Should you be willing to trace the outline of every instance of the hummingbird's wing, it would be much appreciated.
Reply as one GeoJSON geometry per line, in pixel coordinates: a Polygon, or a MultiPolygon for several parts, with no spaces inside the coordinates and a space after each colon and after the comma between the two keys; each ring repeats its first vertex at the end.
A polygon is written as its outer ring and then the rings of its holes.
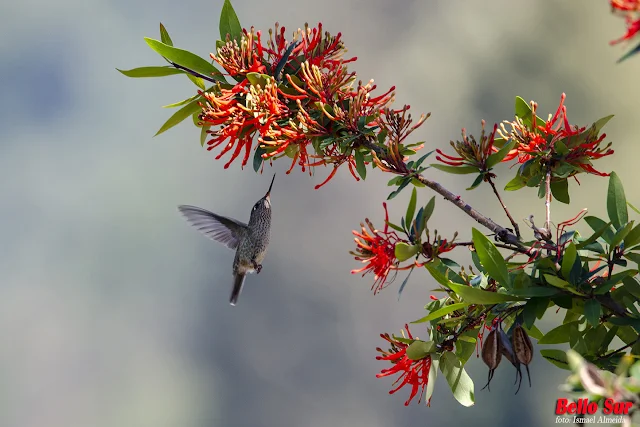
{"type": "Polygon", "coordinates": [[[190,224],[197,228],[201,232],[208,237],[220,243],[233,250],[237,249],[240,240],[248,225],[230,218],[224,217],[198,207],[186,205],[182,205],[177,208],[190,224]]]}

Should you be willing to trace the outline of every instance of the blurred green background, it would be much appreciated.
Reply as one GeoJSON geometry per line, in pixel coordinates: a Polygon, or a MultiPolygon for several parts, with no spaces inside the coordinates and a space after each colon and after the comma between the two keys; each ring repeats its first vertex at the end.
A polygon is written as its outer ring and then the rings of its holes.
{"type": "MultiPolygon", "coordinates": [[[[261,276],[250,276],[237,308],[228,305],[233,253],[199,235],[177,215],[177,204],[193,204],[246,221],[252,204],[265,193],[272,170],[260,176],[236,163],[227,170],[199,145],[199,132],[187,122],[156,138],[151,137],[172,112],[159,107],[190,96],[195,88],[184,76],[134,80],[115,71],[163,62],[143,41],[144,36],[158,38],[158,22],[165,23],[176,45],[206,56],[214,49],[222,1],[26,1],[0,3],[0,193],[3,199],[0,255],[0,427],[389,426],[477,424],[533,426],[554,424],[554,404],[566,374],[535,355],[531,368],[533,385],[514,396],[514,371],[505,365],[498,368],[491,392],[480,390],[486,380],[486,367],[474,357],[467,367],[476,384],[476,406],[462,409],[440,377],[430,409],[422,405],[403,406],[409,389],[389,397],[392,380],[374,378],[386,364],[375,361],[380,332],[398,332],[404,323],[419,318],[435,283],[425,272],[414,273],[398,303],[397,283],[375,297],[369,290],[373,279],[348,274],[359,265],[347,252],[354,247],[351,232],[366,215],[381,226],[389,176],[373,172],[366,182],[356,183],[345,168],[327,187],[313,191],[330,170],[319,169],[313,178],[298,171],[285,176],[288,161],[276,164],[271,245],[261,276]]],[[[411,103],[413,112],[434,114],[414,137],[427,141],[425,150],[447,147],[463,127],[478,134],[481,118],[490,123],[512,118],[515,95],[538,101],[541,115],[555,112],[562,92],[566,92],[569,120],[586,125],[610,113],[617,116],[605,127],[617,153],[596,163],[598,170],[618,170],[631,202],[640,204],[635,181],[640,127],[638,116],[640,57],[615,66],[624,49],[607,45],[624,32],[624,20],[611,16],[607,2],[559,1],[516,2],[312,0],[286,1],[237,0],[233,3],[243,25],[266,30],[277,21],[291,30],[321,21],[332,34],[341,31],[361,80],[375,79],[381,90],[397,85],[397,104],[411,103]]],[[[583,207],[603,215],[607,179],[584,175],[581,186],[570,184],[573,205],[552,207],[555,223],[573,217],[583,207]]],[[[447,237],[456,229],[467,239],[471,224],[467,217],[438,198],[432,225],[447,237]]],[[[543,217],[544,207],[532,189],[505,195],[515,217],[543,217]]],[[[462,196],[493,218],[507,223],[485,187],[462,196]]],[[[428,174],[461,195],[474,179],[432,172],[428,174]]],[[[390,203],[391,214],[403,213],[409,191],[390,203]]],[[[502,186],[514,172],[503,166],[502,186]]],[[[452,257],[469,264],[463,249],[452,257]]],[[[432,194],[422,190],[419,201],[425,204],[432,194]]],[[[539,326],[546,333],[551,322],[539,326]]]]}

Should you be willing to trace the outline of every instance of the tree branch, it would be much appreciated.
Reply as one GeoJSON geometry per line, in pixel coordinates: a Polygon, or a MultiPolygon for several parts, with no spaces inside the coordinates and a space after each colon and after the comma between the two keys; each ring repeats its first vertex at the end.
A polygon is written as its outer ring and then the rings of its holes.
{"type": "Polygon", "coordinates": [[[502,207],[511,223],[516,233],[516,237],[517,236],[519,240],[521,237],[519,227],[511,215],[508,209],[502,199],[493,181],[489,175],[487,181],[489,183],[493,190],[502,207]]]}

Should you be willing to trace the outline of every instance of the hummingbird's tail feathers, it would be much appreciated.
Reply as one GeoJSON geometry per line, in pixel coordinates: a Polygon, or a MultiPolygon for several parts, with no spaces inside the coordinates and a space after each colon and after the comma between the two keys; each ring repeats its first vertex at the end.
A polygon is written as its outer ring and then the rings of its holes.
{"type": "Polygon", "coordinates": [[[236,305],[244,284],[246,276],[246,274],[234,274],[234,283],[231,294],[230,299],[230,303],[233,307],[236,305]]]}
{"type": "Polygon", "coordinates": [[[233,250],[237,249],[239,242],[247,229],[247,225],[231,218],[221,216],[214,213],[198,207],[186,205],[182,205],[177,208],[190,224],[196,228],[206,236],[220,243],[233,250]]]}

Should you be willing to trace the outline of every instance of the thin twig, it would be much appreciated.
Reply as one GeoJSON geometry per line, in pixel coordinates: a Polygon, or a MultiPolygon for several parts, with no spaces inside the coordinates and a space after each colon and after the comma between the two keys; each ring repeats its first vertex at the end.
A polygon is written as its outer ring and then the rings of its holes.
{"type": "Polygon", "coordinates": [[[544,229],[551,231],[551,216],[550,212],[551,206],[551,167],[549,164],[547,167],[545,183],[545,210],[546,208],[545,224],[544,229]]]}
{"type": "Polygon", "coordinates": [[[521,237],[519,227],[518,225],[511,215],[507,207],[503,201],[493,181],[489,175],[486,181],[489,183],[493,190],[502,207],[511,223],[516,233],[516,237],[517,236],[519,240],[521,237]]]}
{"type": "Polygon", "coordinates": [[[632,342],[612,352],[605,355],[600,356],[595,359],[600,360],[608,358],[625,350],[631,347],[640,340],[640,337],[637,338],[632,342]]]}
{"type": "Polygon", "coordinates": [[[204,80],[214,83],[216,83],[219,81],[212,78],[197,72],[171,61],[169,61],[175,68],[180,69],[184,71],[193,76],[201,78],[204,80]]]}

